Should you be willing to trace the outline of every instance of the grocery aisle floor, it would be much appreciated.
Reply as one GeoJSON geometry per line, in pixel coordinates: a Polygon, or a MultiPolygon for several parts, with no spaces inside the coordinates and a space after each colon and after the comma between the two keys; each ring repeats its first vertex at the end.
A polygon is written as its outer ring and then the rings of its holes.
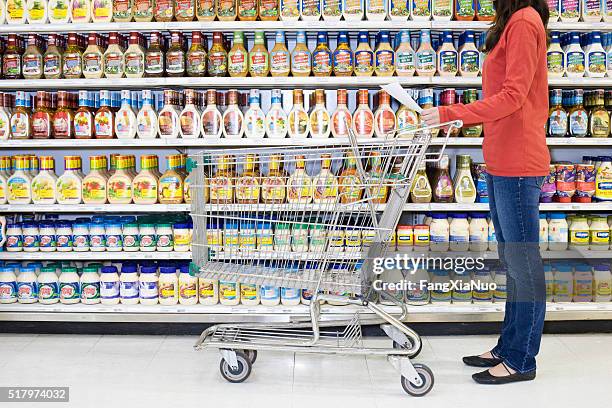
{"type": "MultiPolygon", "coordinates": [[[[195,353],[192,348],[195,336],[136,336],[42,335],[0,334],[0,386],[70,386],[71,403],[52,406],[101,407],[146,407],[244,406],[249,408],[334,407],[426,407],[460,406],[479,407],[538,406],[573,407],[592,402],[608,400],[612,374],[612,335],[549,335],[544,337],[538,377],[535,382],[496,386],[483,386],[473,383],[469,375],[477,370],[462,365],[459,360],[462,355],[480,352],[493,344],[494,336],[439,336],[425,338],[423,352],[416,360],[428,363],[436,376],[436,384],[432,392],[423,398],[413,398],[404,393],[399,382],[399,376],[383,358],[323,356],[282,353],[260,353],[251,376],[244,384],[228,384],[219,374],[219,354],[212,350],[195,353]]],[[[382,337],[367,341],[384,345],[390,342],[382,337]]],[[[2,404],[24,408],[27,404],[2,404]]]]}

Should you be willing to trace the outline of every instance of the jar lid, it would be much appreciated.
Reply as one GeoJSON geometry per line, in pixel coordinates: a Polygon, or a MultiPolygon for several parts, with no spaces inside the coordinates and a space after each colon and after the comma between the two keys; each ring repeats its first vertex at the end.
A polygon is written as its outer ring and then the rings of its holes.
{"type": "Polygon", "coordinates": [[[73,224],[73,228],[75,229],[80,228],[89,228],[89,224],[85,223],[80,223],[76,224],[73,224]]]}
{"type": "Polygon", "coordinates": [[[0,267],[0,273],[4,273],[13,272],[13,268],[12,267],[8,267],[7,266],[3,267],[0,267]]]}
{"type": "Polygon", "coordinates": [[[243,229],[254,229],[255,227],[255,222],[249,221],[244,221],[240,222],[240,228],[243,229]]]}
{"type": "Polygon", "coordinates": [[[38,223],[29,222],[25,222],[22,224],[22,228],[38,228],[38,223]]]}
{"type": "Polygon", "coordinates": [[[7,225],[7,229],[10,228],[20,228],[20,224],[18,223],[10,223],[8,224],[7,225]]]}
{"type": "Polygon", "coordinates": [[[129,222],[131,223],[127,223],[123,225],[123,228],[138,228],[138,224],[134,222],[129,222]]]}
{"type": "Polygon", "coordinates": [[[309,225],[307,224],[294,224],[293,227],[293,229],[308,229],[309,227],[309,225]]]}
{"type": "Polygon", "coordinates": [[[479,212],[474,212],[469,214],[471,218],[482,219],[486,219],[488,214],[487,213],[479,212]]]}
{"type": "Polygon", "coordinates": [[[56,228],[70,228],[72,227],[72,223],[68,222],[59,222],[56,224],[56,228]]]}
{"type": "Polygon", "coordinates": [[[154,224],[150,223],[143,223],[139,224],[139,227],[142,228],[154,228],[155,226],[154,224]]]}
{"type": "Polygon", "coordinates": [[[560,213],[554,212],[556,213],[551,213],[550,216],[551,219],[566,219],[566,215],[564,213],[560,213]]]}
{"type": "Polygon", "coordinates": [[[140,273],[156,273],[157,271],[157,267],[155,266],[142,266],[140,270],[140,273]]]}
{"type": "Polygon", "coordinates": [[[600,271],[609,272],[610,270],[610,266],[605,264],[598,264],[594,265],[594,271],[600,271]]]}
{"type": "Polygon", "coordinates": [[[77,268],[75,267],[63,267],[61,271],[63,273],[75,273],[77,272],[77,268]]]}
{"type": "Polygon", "coordinates": [[[447,218],[447,214],[445,213],[434,213],[430,216],[434,219],[445,219],[447,218]]]}
{"type": "Polygon", "coordinates": [[[175,229],[188,229],[189,227],[187,223],[177,223],[173,225],[174,230],[175,229]]]}
{"type": "Polygon", "coordinates": [[[39,228],[54,228],[55,224],[56,223],[50,222],[42,222],[40,223],[39,224],[39,228]]]}
{"type": "Polygon", "coordinates": [[[189,265],[181,265],[179,269],[180,271],[180,273],[185,273],[189,274],[190,270],[190,269],[189,265]]]}
{"type": "Polygon", "coordinates": [[[175,267],[163,266],[164,267],[160,267],[159,270],[160,273],[165,273],[167,274],[172,273],[176,273],[176,269],[175,267]]]}
{"type": "Polygon", "coordinates": [[[234,220],[227,220],[229,221],[225,221],[225,228],[236,229],[238,228],[238,222],[234,220]]]}
{"type": "Polygon", "coordinates": [[[35,272],[35,268],[33,267],[27,266],[25,267],[21,267],[20,269],[20,273],[33,273],[35,272]]]}
{"type": "Polygon", "coordinates": [[[43,273],[54,273],[56,272],[56,268],[55,267],[51,267],[47,266],[47,267],[42,268],[40,272],[43,273]]]}
{"type": "Polygon", "coordinates": [[[465,213],[454,213],[453,216],[454,219],[467,219],[467,214],[465,213]]]}
{"type": "Polygon", "coordinates": [[[137,272],[137,268],[136,265],[128,264],[122,264],[121,271],[122,275],[124,273],[135,273],[137,272]]]}
{"type": "Polygon", "coordinates": [[[117,273],[117,268],[114,266],[103,266],[101,270],[102,273],[117,273]]]}
{"type": "Polygon", "coordinates": [[[98,272],[98,268],[97,267],[87,266],[88,267],[84,267],[82,270],[83,273],[96,273],[98,272]]]}
{"type": "Polygon", "coordinates": [[[288,229],[290,228],[290,224],[284,223],[279,223],[275,225],[275,229],[277,230],[282,229],[288,229]]]}
{"type": "Polygon", "coordinates": [[[171,228],[172,226],[172,224],[168,223],[159,223],[155,226],[158,228],[171,228]]]}
{"type": "Polygon", "coordinates": [[[588,264],[584,264],[580,263],[575,266],[575,271],[578,272],[591,272],[592,270],[591,266],[588,264]]]}

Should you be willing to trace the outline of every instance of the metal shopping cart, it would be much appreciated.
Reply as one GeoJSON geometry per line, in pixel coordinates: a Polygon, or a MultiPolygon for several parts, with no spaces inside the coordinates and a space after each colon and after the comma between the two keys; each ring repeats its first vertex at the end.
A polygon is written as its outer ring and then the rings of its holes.
{"type": "Polygon", "coordinates": [[[278,287],[289,299],[301,298],[310,305],[308,318],[295,318],[283,324],[252,323],[216,325],[204,330],[194,349],[218,348],[221,353],[220,372],[227,381],[237,383],[248,379],[259,350],[284,350],[289,352],[386,356],[401,377],[402,388],[410,395],[423,396],[432,389],[434,382],[433,372],[425,364],[412,364],[410,360],[420,352],[422,344],[419,335],[403,323],[408,314],[406,304],[386,290],[374,290],[374,282],[379,278],[374,269],[374,259],[384,256],[390,236],[396,228],[418,167],[425,161],[439,161],[452,130],[462,126],[460,121],[441,124],[447,133],[437,152],[428,152],[434,126],[395,131],[380,139],[358,140],[352,132],[347,141],[339,142],[333,139],[317,141],[309,140],[299,147],[265,148],[236,148],[205,151],[191,156],[196,161],[195,179],[192,185],[193,251],[194,269],[200,278],[219,282],[220,291],[226,296],[256,297],[255,285],[259,285],[264,296],[277,296],[278,287]],[[360,325],[378,323],[393,342],[393,348],[374,348],[364,346],[360,325]],[[350,305],[356,312],[345,319],[325,319],[320,307],[325,302],[335,305],[350,305]],[[395,316],[378,303],[379,298],[399,306],[400,316],[395,316]],[[326,330],[325,327],[345,327],[339,331],[326,330]]]}

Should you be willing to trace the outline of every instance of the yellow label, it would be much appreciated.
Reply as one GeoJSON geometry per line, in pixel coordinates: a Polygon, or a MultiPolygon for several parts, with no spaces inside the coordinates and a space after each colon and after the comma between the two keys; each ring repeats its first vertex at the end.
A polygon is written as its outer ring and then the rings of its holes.
{"type": "Polygon", "coordinates": [[[262,183],[262,196],[265,201],[279,201],[284,199],[286,190],[284,180],[280,177],[269,177],[264,179],[262,183]]]}
{"type": "Polygon", "coordinates": [[[241,287],[241,295],[243,299],[254,300],[257,298],[257,286],[255,285],[247,284],[243,284],[241,287]]]}
{"type": "Polygon", "coordinates": [[[218,246],[222,245],[222,235],[220,231],[212,230],[208,230],[207,233],[207,244],[213,246],[218,246]]]}
{"type": "Polygon", "coordinates": [[[230,283],[220,283],[219,287],[219,291],[221,296],[226,299],[235,299],[237,295],[236,284],[234,283],[228,282],[230,283]]]}
{"type": "Polygon", "coordinates": [[[259,183],[255,177],[246,176],[240,178],[237,183],[236,188],[236,198],[239,200],[259,201],[260,192],[259,183]]]}
{"type": "Polygon", "coordinates": [[[409,246],[413,245],[414,241],[413,238],[413,234],[408,230],[398,230],[397,233],[397,240],[398,246],[409,246]]]}
{"type": "Polygon", "coordinates": [[[34,9],[34,8],[29,10],[29,15],[31,20],[40,20],[44,18],[44,10],[38,9],[34,9]]]}
{"type": "Polygon", "coordinates": [[[87,176],[82,184],[82,195],[84,200],[91,201],[106,201],[106,181],[103,177],[87,176]]]}
{"type": "Polygon", "coordinates": [[[81,19],[86,17],[87,13],[87,9],[83,7],[84,8],[73,8],[72,12],[73,18],[74,19],[81,19]]]}
{"type": "Polygon", "coordinates": [[[34,180],[32,184],[32,197],[34,201],[43,200],[55,199],[55,185],[54,180],[50,178],[46,179],[39,178],[34,180]]]}
{"type": "Polygon", "coordinates": [[[114,199],[123,200],[121,199],[130,200],[132,197],[132,180],[128,177],[120,177],[114,177],[109,181],[107,185],[108,191],[108,195],[109,199],[114,199]]]}
{"type": "Polygon", "coordinates": [[[239,241],[240,247],[255,247],[256,243],[256,238],[254,234],[244,235],[240,234],[239,241]]]}
{"type": "Polygon", "coordinates": [[[200,299],[202,299],[211,298],[215,296],[214,283],[210,281],[207,281],[200,279],[199,284],[199,289],[200,299]]]}
{"type": "Polygon", "coordinates": [[[0,200],[4,201],[6,198],[6,192],[4,182],[0,181],[0,200]]]}
{"type": "Polygon", "coordinates": [[[177,245],[189,245],[190,241],[188,232],[184,233],[176,233],[175,231],[174,236],[174,244],[177,245]]]}
{"type": "Polygon", "coordinates": [[[230,179],[226,177],[216,177],[211,179],[210,180],[210,197],[211,201],[227,201],[232,200],[233,196],[233,192],[232,183],[230,179]]]}
{"type": "Polygon", "coordinates": [[[24,8],[25,0],[15,0],[7,2],[7,4],[8,14],[10,18],[15,20],[18,19],[22,19],[24,16],[24,8]]]}
{"type": "Polygon", "coordinates": [[[65,8],[55,8],[52,10],[53,18],[58,20],[65,19],[67,16],[67,9],[65,8]]]}
{"type": "Polygon", "coordinates": [[[604,281],[600,281],[596,283],[596,286],[595,291],[597,296],[609,296],[612,292],[612,287],[611,287],[609,282],[604,281]]]}
{"type": "Polygon", "coordinates": [[[594,244],[608,244],[610,241],[610,235],[608,230],[592,230],[591,233],[591,242],[594,244]]]}
{"type": "Polygon", "coordinates": [[[165,283],[160,289],[160,298],[166,299],[168,298],[172,298],[176,296],[176,289],[174,284],[170,283],[165,283]]]}
{"type": "Polygon", "coordinates": [[[574,230],[570,232],[570,242],[574,244],[587,245],[589,244],[589,239],[590,235],[589,230],[574,230]]]}
{"type": "Polygon", "coordinates": [[[261,235],[257,237],[257,243],[258,247],[274,246],[273,245],[273,236],[268,234],[261,236],[261,235]]]}
{"type": "Polygon", "coordinates": [[[137,176],[132,183],[133,193],[134,198],[138,198],[146,200],[153,200],[157,199],[158,195],[158,189],[157,180],[152,177],[141,176],[137,176]]]}
{"type": "Polygon", "coordinates": [[[11,179],[8,183],[9,199],[13,200],[24,199],[29,198],[29,193],[27,183],[25,180],[21,181],[17,179],[11,179]]]}
{"type": "Polygon", "coordinates": [[[99,19],[100,18],[106,18],[110,16],[109,9],[106,7],[98,7],[94,9],[94,16],[99,19]]]}
{"type": "Polygon", "coordinates": [[[165,199],[182,199],[183,195],[183,186],[182,181],[179,177],[173,176],[167,176],[161,178],[159,184],[159,191],[161,192],[161,196],[165,199]]]}

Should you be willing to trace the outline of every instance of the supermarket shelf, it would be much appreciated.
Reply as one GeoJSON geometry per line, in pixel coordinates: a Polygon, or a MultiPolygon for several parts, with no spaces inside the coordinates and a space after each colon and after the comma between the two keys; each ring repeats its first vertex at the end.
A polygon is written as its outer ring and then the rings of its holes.
{"type": "MultiPolygon", "coordinates": [[[[27,149],[34,148],[125,148],[183,148],[196,147],[207,148],[256,146],[261,147],[302,146],[315,146],[331,144],[348,144],[348,138],[311,139],[267,138],[259,140],[245,139],[208,138],[188,139],[177,138],[173,139],[154,139],[64,139],[42,140],[7,140],[0,143],[3,148],[27,149]]],[[[580,146],[612,146],[612,137],[606,138],[582,138],[569,137],[565,138],[547,138],[547,146],[565,146],[569,147],[580,146]]],[[[455,137],[449,139],[447,146],[482,146],[483,138],[455,137]]],[[[441,146],[444,142],[444,138],[434,138],[430,141],[432,146],[441,146]]]]}
{"type": "MultiPolygon", "coordinates": [[[[47,321],[80,322],[143,322],[166,323],[199,323],[242,322],[281,323],[293,321],[302,321],[308,319],[309,308],[305,305],[268,307],[264,306],[234,306],[212,305],[174,306],[116,305],[112,306],[76,304],[72,305],[55,304],[46,305],[36,304],[0,304],[0,321],[47,321]]],[[[503,320],[504,303],[479,303],[477,304],[433,304],[422,306],[410,306],[408,321],[412,323],[419,322],[497,322],[503,320]]],[[[605,320],[612,319],[612,303],[548,303],[546,319],[550,321],[585,320],[605,320]]],[[[350,306],[322,306],[322,321],[340,320],[349,321],[358,308],[350,306]]],[[[377,323],[372,314],[364,311],[361,316],[363,324],[373,324],[377,323]]],[[[389,313],[398,313],[398,307],[384,306],[389,313]]]]}
{"type": "MultiPolygon", "coordinates": [[[[269,31],[280,30],[292,31],[299,30],[315,31],[320,30],[336,31],[343,30],[354,32],[360,30],[377,30],[426,29],[441,30],[445,29],[462,30],[487,30],[490,26],[491,22],[471,21],[229,21],[221,21],[207,22],[192,21],[188,22],[151,22],[63,24],[36,24],[0,25],[0,33],[57,33],[80,32],[138,31],[143,32],[180,30],[184,31],[201,30],[231,31],[238,30],[246,31],[265,30],[269,31]]],[[[587,23],[583,22],[573,23],[551,22],[547,27],[552,30],[568,31],[573,30],[579,31],[594,30],[607,31],[612,29],[612,23],[587,23]]]]}
{"type": "Polygon", "coordinates": [[[41,204],[9,204],[7,205],[0,205],[0,213],[16,213],[29,212],[52,213],[139,213],[183,212],[190,211],[190,204],[153,204],[149,205],[127,204],[113,204],[93,205],[85,204],[71,205],[51,204],[47,205],[41,204]]]}
{"type": "Polygon", "coordinates": [[[70,260],[93,261],[138,260],[191,260],[191,252],[176,252],[172,251],[166,252],[106,252],[77,252],[73,251],[67,252],[12,252],[4,251],[0,253],[0,260],[21,261],[43,261],[70,260]]]}

